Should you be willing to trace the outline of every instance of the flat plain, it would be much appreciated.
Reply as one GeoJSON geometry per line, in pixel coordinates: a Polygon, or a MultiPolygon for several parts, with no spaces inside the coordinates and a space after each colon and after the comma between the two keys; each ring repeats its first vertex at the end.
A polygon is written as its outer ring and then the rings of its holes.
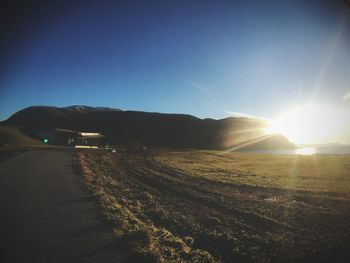
{"type": "Polygon", "coordinates": [[[289,155],[248,154],[214,151],[181,151],[159,150],[146,153],[124,152],[113,153],[100,150],[81,151],[77,154],[84,180],[96,198],[100,210],[113,225],[116,238],[121,241],[124,251],[128,251],[127,262],[227,262],[349,262],[350,258],[349,246],[350,242],[350,155],[313,155],[309,156],[289,155]]]}

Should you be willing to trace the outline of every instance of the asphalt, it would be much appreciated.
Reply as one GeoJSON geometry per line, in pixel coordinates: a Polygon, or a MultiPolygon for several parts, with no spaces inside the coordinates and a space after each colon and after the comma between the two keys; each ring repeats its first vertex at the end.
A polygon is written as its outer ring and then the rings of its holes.
{"type": "Polygon", "coordinates": [[[51,149],[49,150],[38,150],[28,151],[12,157],[0,162],[0,262],[121,262],[122,257],[113,235],[112,227],[102,218],[78,175],[73,170],[73,150],[51,149]]]}

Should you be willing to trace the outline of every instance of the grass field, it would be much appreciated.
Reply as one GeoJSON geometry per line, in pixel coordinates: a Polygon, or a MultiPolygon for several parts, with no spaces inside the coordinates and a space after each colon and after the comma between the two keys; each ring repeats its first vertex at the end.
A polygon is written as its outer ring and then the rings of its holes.
{"type": "Polygon", "coordinates": [[[350,262],[350,156],[325,156],[260,155],[206,151],[159,151],[146,155],[131,153],[111,153],[104,151],[80,151],[78,155],[85,181],[92,192],[96,195],[101,211],[114,225],[114,232],[127,256],[125,261],[132,262],[283,262],[350,262]]]}

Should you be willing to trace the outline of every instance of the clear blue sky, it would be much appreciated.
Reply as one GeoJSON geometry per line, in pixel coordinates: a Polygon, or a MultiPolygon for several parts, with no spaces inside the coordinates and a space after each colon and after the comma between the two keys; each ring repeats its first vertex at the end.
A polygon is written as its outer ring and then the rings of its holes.
{"type": "Polygon", "coordinates": [[[312,99],[318,102],[350,107],[350,100],[345,96],[350,90],[350,9],[344,1],[329,0],[269,1],[147,1],[92,1],[52,4],[35,4],[22,7],[11,7],[3,24],[4,40],[1,47],[3,51],[0,69],[0,121],[26,106],[43,105],[65,106],[78,104],[115,107],[120,109],[178,113],[186,113],[201,117],[223,118],[234,112],[238,112],[270,118],[291,106],[308,102],[312,99]]]}

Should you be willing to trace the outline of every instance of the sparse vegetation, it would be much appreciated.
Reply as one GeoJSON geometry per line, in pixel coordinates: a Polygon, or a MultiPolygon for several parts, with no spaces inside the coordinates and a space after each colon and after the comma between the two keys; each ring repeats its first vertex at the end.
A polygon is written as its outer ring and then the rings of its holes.
{"type": "Polygon", "coordinates": [[[306,262],[325,262],[346,261],[350,259],[348,248],[350,241],[350,178],[348,174],[350,167],[350,156],[307,156],[261,155],[243,154],[208,151],[159,151],[148,155],[133,153],[113,153],[98,151],[80,151],[78,155],[86,183],[91,191],[96,195],[101,210],[108,220],[115,224],[114,233],[129,252],[127,262],[306,262]]]}

